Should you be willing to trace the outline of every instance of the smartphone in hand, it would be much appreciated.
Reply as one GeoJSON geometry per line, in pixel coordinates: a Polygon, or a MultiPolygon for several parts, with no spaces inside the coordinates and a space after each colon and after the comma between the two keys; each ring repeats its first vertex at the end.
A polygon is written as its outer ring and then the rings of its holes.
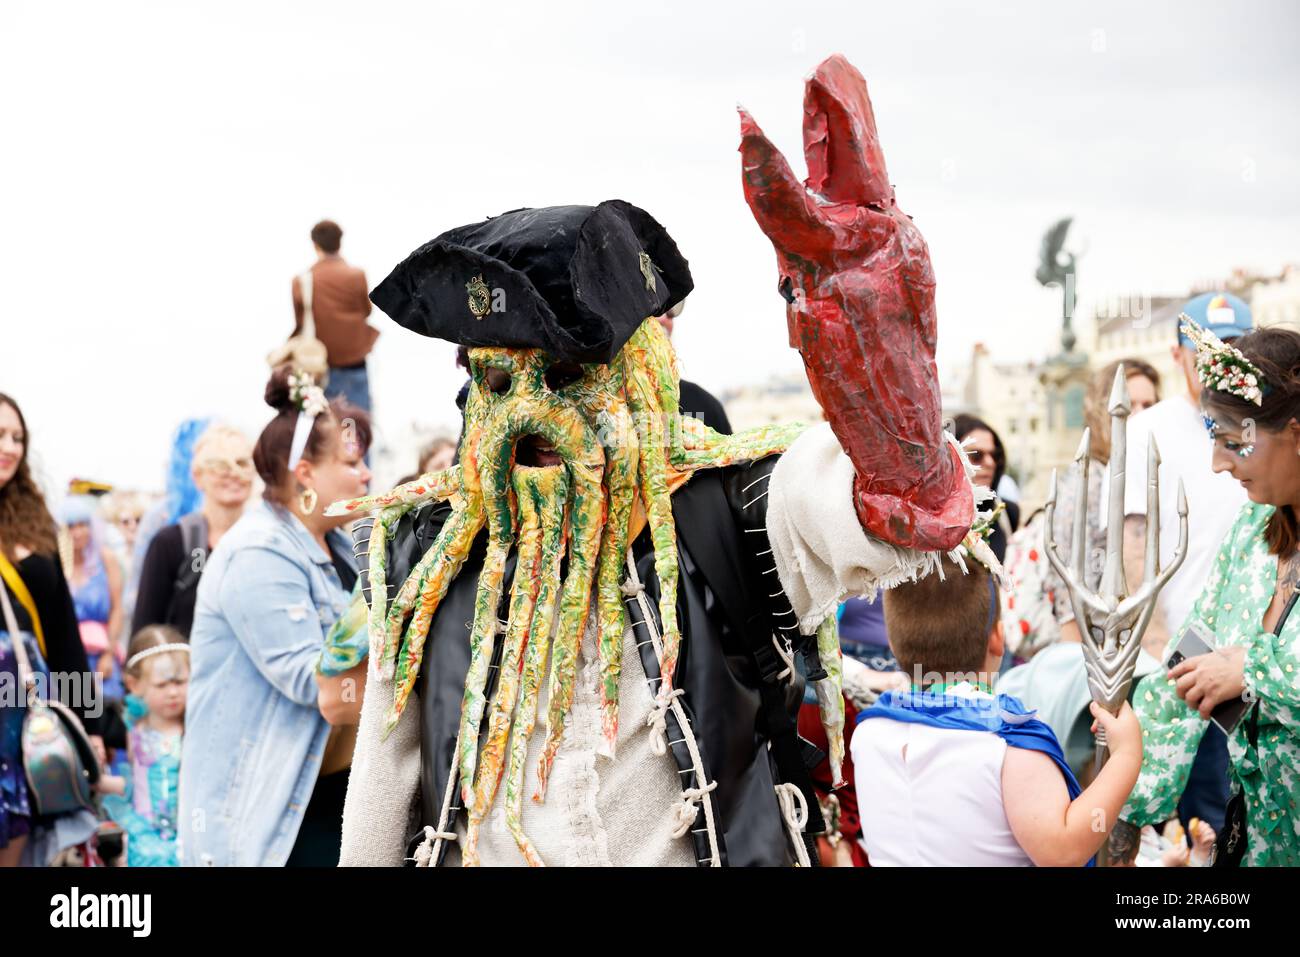
{"type": "MultiPolygon", "coordinates": [[[[1165,662],[1166,672],[1186,659],[1215,652],[1215,637],[1199,622],[1193,621],[1184,632],[1165,662]]],[[[1213,710],[1209,720],[1214,724],[1226,735],[1230,735],[1248,708],[1246,699],[1242,696],[1221,703],[1213,710]]]]}

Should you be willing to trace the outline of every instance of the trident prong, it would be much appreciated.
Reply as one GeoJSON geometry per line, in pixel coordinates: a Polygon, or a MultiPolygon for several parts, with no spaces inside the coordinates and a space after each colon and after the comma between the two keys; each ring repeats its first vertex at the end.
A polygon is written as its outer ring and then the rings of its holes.
{"type": "MultiPolygon", "coordinates": [[[[1178,496],[1179,542],[1171,563],[1161,571],[1159,557],[1159,454],[1153,437],[1148,444],[1146,549],[1142,583],[1133,595],[1128,594],[1123,558],[1123,534],[1127,447],[1126,421],[1131,409],[1123,364],[1116,371],[1108,408],[1111,418],[1111,447],[1106,562],[1098,589],[1089,588],[1082,560],[1088,503],[1087,460],[1081,463],[1072,545],[1073,569],[1067,568],[1052,531],[1057,501],[1057,475],[1053,473],[1045,515],[1045,553],[1054,570],[1065,582],[1082,639],[1086,672],[1091,696],[1113,714],[1117,714],[1128,695],[1142,638],[1154,612],[1157,596],[1187,556],[1188,512],[1184,488],[1180,480],[1178,496]]],[[[1098,770],[1109,756],[1103,736],[1099,734],[1097,746],[1098,770]]],[[[1086,431],[1078,453],[1087,453],[1091,439],[1086,431]]]]}
{"type": "Polygon", "coordinates": [[[1148,434],[1147,497],[1147,524],[1145,549],[1144,582],[1154,579],[1159,570],[1159,537],[1160,517],[1159,494],[1157,476],[1161,460],[1154,434],[1148,434]]]}
{"type": "MultiPolygon", "coordinates": [[[[1072,551],[1073,565],[1079,581],[1086,581],[1086,510],[1078,509],[1073,517],[1073,532],[1072,551]]],[[[1091,432],[1090,428],[1085,428],[1074,461],[1079,464],[1083,488],[1087,489],[1089,462],[1090,458],[1091,432]]]]}

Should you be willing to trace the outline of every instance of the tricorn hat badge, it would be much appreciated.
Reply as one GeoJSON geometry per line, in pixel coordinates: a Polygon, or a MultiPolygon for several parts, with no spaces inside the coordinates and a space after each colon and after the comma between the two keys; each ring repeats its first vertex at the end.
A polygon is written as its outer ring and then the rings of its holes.
{"type": "Polygon", "coordinates": [[[466,284],[466,288],[468,292],[468,305],[476,319],[483,319],[491,310],[491,293],[481,274],[466,284]]]}
{"type": "Polygon", "coordinates": [[[652,293],[657,291],[655,277],[652,260],[648,253],[641,251],[638,256],[640,270],[644,278],[646,289],[652,293]]]}

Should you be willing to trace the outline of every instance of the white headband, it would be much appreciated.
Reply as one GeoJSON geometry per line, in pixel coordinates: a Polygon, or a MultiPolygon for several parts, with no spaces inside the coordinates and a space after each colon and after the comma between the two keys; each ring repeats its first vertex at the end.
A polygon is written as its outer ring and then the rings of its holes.
{"type": "Polygon", "coordinates": [[[168,643],[152,647],[137,653],[127,660],[125,666],[128,670],[141,661],[155,655],[169,652],[182,651],[189,655],[190,647],[187,643],[168,643]]]}
{"type": "Polygon", "coordinates": [[[300,372],[294,372],[289,379],[291,401],[298,405],[299,410],[295,425],[287,467],[291,473],[303,456],[316,416],[328,409],[328,403],[322,390],[308,374],[300,372]]]}
{"type": "Polygon", "coordinates": [[[292,472],[300,460],[304,451],[313,426],[317,413],[310,413],[304,410],[299,412],[296,419],[287,468],[288,472],[292,472]]]}

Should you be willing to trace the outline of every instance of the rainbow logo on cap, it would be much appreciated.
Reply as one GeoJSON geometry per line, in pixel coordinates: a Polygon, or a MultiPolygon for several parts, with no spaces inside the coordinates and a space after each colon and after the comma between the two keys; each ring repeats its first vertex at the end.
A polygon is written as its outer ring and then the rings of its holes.
{"type": "Polygon", "coordinates": [[[1207,304],[1206,313],[1207,325],[1211,326],[1236,325],[1235,311],[1224,295],[1216,295],[1207,304]]]}

